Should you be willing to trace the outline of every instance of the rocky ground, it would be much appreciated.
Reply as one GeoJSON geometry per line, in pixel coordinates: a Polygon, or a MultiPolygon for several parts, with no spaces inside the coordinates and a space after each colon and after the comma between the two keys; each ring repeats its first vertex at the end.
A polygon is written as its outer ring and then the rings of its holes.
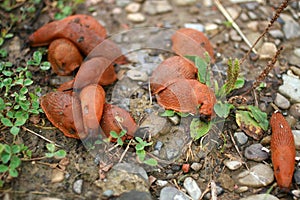
{"type": "MultiPolygon", "coordinates": [[[[118,44],[131,62],[130,64],[118,66],[118,81],[112,86],[105,88],[108,94],[107,101],[129,110],[140,127],[137,135],[146,132],[152,136],[153,145],[147,149],[148,156],[158,160],[159,166],[153,167],[139,163],[133,148],[129,148],[123,158],[123,153],[126,147],[117,147],[113,144],[92,145],[86,141],[80,141],[64,137],[58,129],[46,129],[27,123],[26,127],[62,145],[67,152],[67,156],[64,160],[47,159],[22,163],[19,177],[10,181],[2,191],[3,199],[157,199],[210,199],[215,192],[219,199],[300,199],[300,171],[298,159],[296,163],[293,184],[289,193],[282,192],[276,185],[270,155],[270,128],[259,141],[254,140],[238,128],[233,117],[229,117],[225,122],[219,123],[204,137],[198,141],[192,141],[187,130],[189,120],[176,115],[172,117],[160,117],[162,109],[148,93],[148,79],[155,67],[172,54],[170,50],[170,37],[179,27],[190,27],[204,32],[210,39],[215,51],[216,61],[212,69],[216,74],[214,78],[220,80],[226,76],[226,65],[228,58],[242,58],[249,48],[243,39],[232,26],[226,26],[226,19],[212,0],[88,0],[78,6],[73,12],[93,15],[108,30],[110,38],[118,44]]],[[[289,5],[274,24],[269,32],[255,47],[257,54],[252,52],[241,67],[241,74],[249,84],[259,75],[280,46],[284,48],[274,68],[265,80],[266,86],[245,96],[248,104],[255,105],[270,116],[274,110],[272,104],[277,106],[285,116],[293,131],[298,156],[300,148],[300,30],[300,1],[290,1],[289,5]]],[[[221,2],[251,43],[256,40],[268,24],[280,2],[275,0],[261,1],[225,0],[221,2]]],[[[13,61],[23,55],[28,57],[33,50],[26,43],[27,36],[39,27],[50,21],[54,14],[43,4],[35,20],[20,24],[14,29],[14,37],[6,42],[5,46],[9,51],[9,60],[13,61]]],[[[34,84],[41,85],[43,95],[71,77],[58,77],[50,71],[43,72],[33,69],[36,76],[34,84]]],[[[25,131],[20,134],[20,138],[33,152],[33,157],[40,157],[45,151],[45,141],[25,131]]],[[[47,127],[51,126],[44,115],[42,115],[47,127]]],[[[2,10],[4,16],[8,15],[2,10]]]]}

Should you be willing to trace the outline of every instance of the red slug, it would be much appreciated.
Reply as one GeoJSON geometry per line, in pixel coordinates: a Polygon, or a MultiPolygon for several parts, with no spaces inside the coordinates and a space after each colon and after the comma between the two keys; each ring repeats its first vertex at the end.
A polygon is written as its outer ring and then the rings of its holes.
{"type": "Polygon", "coordinates": [[[172,50],[179,55],[183,56],[188,55],[196,55],[200,57],[204,58],[204,52],[207,51],[210,57],[212,62],[214,62],[214,57],[213,48],[210,42],[206,36],[201,32],[194,29],[188,28],[182,28],[178,30],[177,30],[171,39],[172,41],[172,50]]]}
{"type": "Polygon", "coordinates": [[[150,79],[150,84],[152,93],[155,94],[159,93],[160,91],[164,89],[169,85],[173,83],[175,79],[195,79],[197,75],[197,70],[193,63],[186,59],[182,57],[178,56],[174,56],[165,60],[154,70],[150,79]]]}
{"type": "Polygon", "coordinates": [[[294,139],[290,126],[281,113],[275,112],[272,116],[270,121],[271,129],[272,129],[271,146],[272,161],[273,165],[275,178],[279,187],[285,190],[289,190],[291,185],[294,171],[296,153],[294,139]]]}

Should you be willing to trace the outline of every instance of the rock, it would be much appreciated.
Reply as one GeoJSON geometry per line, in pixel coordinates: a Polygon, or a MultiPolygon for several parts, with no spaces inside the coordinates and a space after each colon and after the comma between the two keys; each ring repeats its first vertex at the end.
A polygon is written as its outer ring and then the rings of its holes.
{"type": "Polygon", "coordinates": [[[235,186],[235,182],[230,176],[230,175],[223,173],[221,173],[217,180],[220,184],[222,187],[223,188],[232,192],[233,191],[235,186]]]}
{"type": "Polygon", "coordinates": [[[179,6],[186,6],[195,4],[197,0],[173,0],[174,3],[179,6]]]}
{"type": "Polygon", "coordinates": [[[60,170],[54,169],[52,171],[51,178],[51,182],[54,183],[62,182],[64,179],[64,172],[60,170]]]}
{"type": "Polygon", "coordinates": [[[124,7],[130,3],[132,1],[130,0],[116,0],[116,5],[119,7],[124,7]]]}
{"type": "Polygon", "coordinates": [[[294,19],[290,18],[291,19],[286,20],[283,26],[283,31],[285,35],[286,39],[292,39],[296,38],[300,36],[300,26],[294,19]]]}
{"type": "Polygon", "coordinates": [[[300,48],[295,48],[294,50],[294,54],[298,57],[300,58],[300,48]]]}
{"type": "Polygon", "coordinates": [[[230,169],[230,170],[234,170],[238,169],[242,166],[242,162],[238,160],[228,160],[228,159],[224,161],[224,165],[230,169]]]}
{"type": "Polygon", "coordinates": [[[98,180],[94,182],[97,187],[99,187],[101,193],[103,194],[104,191],[111,190],[113,191],[113,195],[118,196],[125,192],[129,192],[133,190],[141,192],[145,192],[148,193],[149,191],[149,183],[147,174],[145,170],[141,167],[132,163],[117,163],[106,175],[106,181],[100,180],[98,180]]]}
{"type": "Polygon", "coordinates": [[[126,72],[128,73],[126,73],[128,77],[132,80],[139,81],[143,81],[143,82],[148,80],[148,75],[144,72],[138,70],[132,69],[128,71],[126,72]]]}
{"type": "Polygon", "coordinates": [[[292,131],[294,138],[295,146],[297,150],[300,150],[300,130],[292,130],[292,131]]]}
{"type": "Polygon", "coordinates": [[[183,185],[187,192],[192,198],[194,200],[198,200],[200,197],[202,193],[201,190],[194,179],[190,177],[187,177],[184,181],[183,185]]]}
{"type": "Polygon", "coordinates": [[[156,186],[157,185],[161,187],[162,187],[166,186],[168,183],[168,181],[162,180],[157,180],[156,182],[156,186]]]}
{"type": "Polygon", "coordinates": [[[274,174],[273,170],[270,166],[260,163],[250,168],[250,171],[246,170],[237,175],[238,181],[239,183],[245,186],[254,187],[259,187],[266,186],[273,182],[274,180],[274,174]]]}
{"type": "Polygon", "coordinates": [[[243,198],[239,199],[241,200],[279,200],[278,198],[270,194],[255,194],[257,195],[253,195],[243,198]]]}
{"type": "Polygon", "coordinates": [[[191,165],[191,169],[192,169],[197,172],[198,171],[200,171],[202,167],[202,164],[200,163],[192,163],[191,165]]]}
{"type": "Polygon", "coordinates": [[[102,193],[103,196],[108,198],[113,196],[114,192],[115,191],[109,190],[107,190],[102,193]]]}
{"type": "Polygon", "coordinates": [[[264,43],[263,43],[262,47],[258,49],[258,54],[260,55],[260,59],[269,59],[273,57],[276,53],[277,49],[275,44],[270,42],[266,42],[264,43]]]}
{"type": "Polygon", "coordinates": [[[133,2],[129,4],[125,7],[126,12],[133,13],[135,13],[139,11],[141,7],[141,4],[134,2],[133,2]]]}
{"type": "Polygon", "coordinates": [[[291,114],[294,118],[299,119],[300,117],[300,103],[296,103],[292,105],[289,110],[290,116],[291,114]]]}
{"type": "Polygon", "coordinates": [[[164,144],[160,141],[157,141],[154,147],[154,150],[156,150],[160,151],[163,145],[164,144]]]}
{"type": "Polygon", "coordinates": [[[253,144],[246,148],[244,154],[247,159],[252,160],[259,162],[265,160],[269,157],[269,155],[266,151],[262,150],[263,146],[259,143],[255,144],[253,144]]]}
{"type": "Polygon", "coordinates": [[[287,99],[282,95],[279,93],[277,93],[274,102],[279,108],[284,109],[288,109],[290,107],[290,103],[288,99],[287,99]]]}
{"type": "Polygon", "coordinates": [[[148,192],[143,192],[134,190],[130,190],[132,191],[122,193],[120,196],[115,199],[116,200],[152,200],[151,194],[148,192]]]}
{"type": "Polygon", "coordinates": [[[205,25],[205,30],[206,34],[211,35],[212,35],[216,34],[219,30],[219,26],[217,24],[213,23],[209,23],[205,25]]]}
{"type": "Polygon", "coordinates": [[[277,29],[273,29],[275,30],[270,30],[269,33],[273,38],[281,39],[284,38],[284,34],[281,30],[277,29]]]}
{"type": "Polygon", "coordinates": [[[167,0],[162,0],[158,1],[146,1],[143,6],[143,8],[144,12],[150,15],[153,15],[165,13],[172,11],[173,9],[172,7],[167,0]]]}
{"type": "Polygon", "coordinates": [[[231,40],[238,42],[242,41],[242,39],[237,33],[234,29],[230,29],[232,30],[229,32],[231,40]]]}
{"type": "Polygon", "coordinates": [[[235,191],[237,193],[242,193],[248,191],[249,188],[246,186],[240,186],[242,187],[238,187],[235,191]]]}
{"type": "Polygon", "coordinates": [[[164,117],[159,117],[157,113],[153,112],[143,121],[139,128],[137,132],[137,134],[141,133],[141,136],[145,134],[146,133],[147,135],[151,135],[151,137],[156,137],[160,134],[168,134],[171,128],[171,123],[164,117]]]}
{"type": "Polygon", "coordinates": [[[246,144],[248,140],[248,136],[243,132],[235,132],[234,135],[235,140],[237,143],[237,145],[241,145],[239,146],[246,144]]]}
{"type": "Polygon", "coordinates": [[[289,76],[285,74],[284,73],[282,77],[283,81],[283,86],[282,84],[279,88],[279,92],[285,96],[289,98],[292,103],[300,103],[300,88],[299,90],[300,81],[299,79],[289,76]]]}
{"type": "Polygon", "coordinates": [[[131,13],[127,15],[127,19],[132,22],[136,23],[140,23],[145,21],[146,20],[145,16],[141,13],[131,13]]]}
{"type": "Polygon", "coordinates": [[[294,74],[300,77],[300,68],[299,67],[291,66],[290,68],[294,74]]]}
{"type": "Polygon", "coordinates": [[[197,23],[185,23],[184,26],[186,28],[191,28],[197,30],[201,32],[204,32],[204,25],[197,23]]]}
{"type": "Polygon", "coordinates": [[[251,20],[257,20],[258,17],[257,16],[254,12],[250,11],[249,10],[248,15],[251,20]]]}
{"type": "Polygon", "coordinates": [[[80,179],[76,180],[73,184],[73,191],[77,194],[81,194],[82,193],[83,179],[80,179]]]}
{"type": "Polygon", "coordinates": [[[172,199],[181,200],[190,200],[190,198],[184,193],[180,191],[174,187],[165,187],[161,190],[160,195],[160,200],[168,200],[172,199]]]}
{"type": "MultiPolygon", "coordinates": [[[[221,195],[224,191],[224,189],[218,185],[216,185],[217,195],[217,196],[221,195]]],[[[207,193],[204,197],[204,199],[209,200],[211,199],[211,193],[207,193]]]]}
{"type": "MultiPolygon", "coordinates": [[[[297,190],[292,190],[291,192],[298,200],[300,197],[300,190],[299,189],[297,190]]],[[[294,197],[294,199],[295,199],[295,198],[294,197]]]]}
{"type": "MultiPolygon", "coordinates": [[[[251,44],[255,44],[254,43],[260,35],[258,32],[249,32],[251,33],[247,33],[245,34],[251,44]]],[[[261,40],[257,43],[256,48],[257,49],[259,49],[261,46],[262,48],[263,40],[261,40]]]]}
{"type": "Polygon", "coordinates": [[[294,173],[294,179],[296,184],[299,185],[300,185],[300,169],[296,169],[294,173]]]}
{"type": "Polygon", "coordinates": [[[167,118],[172,122],[173,125],[178,125],[180,123],[180,119],[178,115],[175,115],[167,118]]]}

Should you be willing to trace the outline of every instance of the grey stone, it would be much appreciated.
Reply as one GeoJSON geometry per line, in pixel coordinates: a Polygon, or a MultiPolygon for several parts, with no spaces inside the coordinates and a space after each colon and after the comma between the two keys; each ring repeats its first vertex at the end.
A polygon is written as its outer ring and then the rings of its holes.
{"type": "Polygon", "coordinates": [[[259,187],[266,186],[273,182],[274,180],[274,174],[273,170],[270,166],[260,163],[250,168],[250,170],[246,170],[237,175],[238,181],[239,183],[245,186],[254,187],[259,187]]]}
{"type": "Polygon", "coordinates": [[[102,195],[106,197],[110,197],[113,196],[114,192],[111,190],[107,190],[103,192],[102,195]]]}
{"type": "Polygon", "coordinates": [[[282,84],[279,88],[279,92],[285,96],[289,98],[292,103],[300,103],[300,90],[299,86],[300,84],[300,80],[294,77],[289,76],[285,74],[284,73],[282,77],[283,81],[283,86],[282,84]]]}
{"type": "Polygon", "coordinates": [[[279,93],[277,93],[274,102],[279,108],[284,109],[288,109],[290,107],[290,103],[289,100],[279,93]]]}
{"type": "Polygon", "coordinates": [[[184,188],[188,191],[186,192],[191,196],[193,200],[198,200],[200,197],[202,193],[201,190],[194,179],[190,177],[187,177],[184,181],[183,186],[184,184],[184,188]]]}
{"type": "Polygon", "coordinates": [[[298,57],[300,58],[300,48],[295,48],[294,50],[294,54],[298,57]]]}
{"type": "Polygon", "coordinates": [[[237,143],[237,144],[241,146],[242,145],[246,144],[248,140],[248,136],[243,132],[235,132],[234,135],[235,140],[237,143]]]}
{"type": "MultiPolygon", "coordinates": [[[[221,186],[217,185],[216,184],[217,196],[218,196],[224,192],[224,190],[221,186]]],[[[204,199],[209,200],[211,199],[211,193],[207,193],[204,197],[204,199]]]]}
{"type": "Polygon", "coordinates": [[[296,184],[299,185],[300,185],[300,169],[296,169],[294,173],[294,179],[296,184]]]}
{"type": "Polygon", "coordinates": [[[179,200],[190,200],[190,198],[184,193],[180,191],[174,187],[165,187],[161,190],[160,195],[160,200],[172,200],[170,199],[176,200],[174,199],[179,200]]]}
{"type": "Polygon", "coordinates": [[[291,18],[287,20],[286,20],[283,26],[283,29],[286,39],[292,39],[296,38],[300,36],[300,26],[296,21],[291,18]]]}
{"type": "Polygon", "coordinates": [[[281,30],[277,29],[273,30],[270,30],[269,33],[273,38],[277,38],[281,39],[284,38],[284,34],[281,30]]]}
{"type": "Polygon", "coordinates": [[[154,147],[154,149],[160,151],[163,145],[164,144],[160,141],[157,141],[154,147]]]}
{"type": "Polygon", "coordinates": [[[292,190],[291,192],[298,200],[300,197],[300,190],[299,189],[297,190],[292,190]]]}
{"type": "Polygon", "coordinates": [[[116,198],[116,200],[142,200],[140,199],[145,200],[152,200],[151,194],[149,192],[145,192],[141,191],[131,190],[132,191],[122,193],[119,197],[116,198]]]}
{"type": "Polygon", "coordinates": [[[175,115],[167,118],[173,123],[171,124],[178,125],[180,123],[180,119],[178,115],[175,115]]]}
{"type": "Polygon", "coordinates": [[[156,186],[157,185],[161,187],[162,187],[166,186],[168,183],[168,181],[162,180],[157,180],[156,182],[156,186]]]}
{"type": "Polygon", "coordinates": [[[197,171],[201,170],[202,166],[202,164],[200,163],[192,163],[191,165],[191,169],[194,169],[192,170],[197,171]]]}
{"type": "Polygon", "coordinates": [[[148,181],[148,176],[145,170],[141,167],[137,165],[130,163],[119,163],[115,165],[114,165],[112,169],[116,170],[125,171],[128,173],[135,174],[136,174],[144,178],[145,181],[148,181]]]}
{"type": "Polygon", "coordinates": [[[253,144],[246,148],[244,154],[247,159],[252,160],[259,162],[265,160],[269,157],[269,154],[265,151],[262,150],[263,146],[259,143],[255,144],[253,144]]]}
{"type": "Polygon", "coordinates": [[[231,170],[235,170],[239,169],[242,165],[242,162],[238,160],[225,160],[224,163],[224,165],[230,169],[231,170]]]}
{"type": "Polygon", "coordinates": [[[83,180],[81,179],[76,180],[73,184],[73,191],[77,194],[81,194],[82,192],[83,180]]]}
{"type": "Polygon", "coordinates": [[[300,130],[292,130],[292,131],[294,138],[295,146],[297,150],[300,150],[300,130]]]}
{"type": "Polygon", "coordinates": [[[153,15],[165,13],[169,12],[173,10],[172,6],[170,5],[168,1],[164,0],[159,0],[161,1],[146,1],[143,6],[143,8],[144,12],[150,15],[153,15]]]}
{"type": "Polygon", "coordinates": [[[247,197],[239,199],[241,200],[279,200],[278,198],[270,194],[256,194],[254,195],[249,196],[247,197]]]}

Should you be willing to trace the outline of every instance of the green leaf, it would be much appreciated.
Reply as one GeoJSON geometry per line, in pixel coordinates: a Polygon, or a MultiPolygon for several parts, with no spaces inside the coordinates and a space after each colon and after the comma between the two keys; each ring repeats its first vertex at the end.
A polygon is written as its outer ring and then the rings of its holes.
{"type": "Polygon", "coordinates": [[[50,158],[54,157],[55,154],[53,153],[45,153],[45,156],[48,158],[50,158]]]}
{"type": "Polygon", "coordinates": [[[227,103],[223,103],[219,101],[220,102],[217,102],[214,106],[214,110],[219,117],[223,118],[227,118],[230,112],[230,110],[234,108],[234,105],[232,104],[227,103]]]}
{"type": "Polygon", "coordinates": [[[10,119],[6,118],[1,118],[1,121],[4,126],[12,127],[13,125],[13,124],[10,119]]]}
{"type": "Polygon", "coordinates": [[[53,153],[55,150],[55,145],[52,143],[48,143],[47,142],[46,147],[48,151],[53,153]]]}
{"type": "Polygon", "coordinates": [[[19,79],[15,80],[14,84],[17,85],[23,85],[24,81],[24,79],[20,78],[22,79],[19,79]]]}
{"type": "Polygon", "coordinates": [[[236,113],[236,122],[241,129],[249,136],[252,137],[257,140],[261,139],[261,138],[263,135],[263,131],[259,124],[258,123],[252,116],[250,112],[251,111],[237,110],[236,113]]]}
{"type": "Polygon", "coordinates": [[[143,144],[144,143],[143,139],[139,137],[135,137],[135,140],[139,141],[138,142],[138,143],[143,144]]]}
{"type": "Polygon", "coordinates": [[[148,159],[143,161],[143,162],[148,165],[153,166],[157,166],[158,163],[157,160],[156,160],[152,158],[148,159]]]}
{"type": "Polygon", "coordinates": [[[0,144],[0,156],[1,154],[5,149],[5,145],[1,143],[0,144]]]}
{"type": "Polygon", "coordinates": [[[138,156],[141,161],[144,161],[146,154],[145,150],[139,150],[141,151],[136,151],[136,152],[138,156]]]}
{"type": "Polygon", "coordinates": [[[12,71],[11,71],[2,71],[2,74],[9,77],[14,74],[13,73],[12,71]]]}
{"type": "Polygon", "coordinates": [[[181,117],[187,117],[191,114],[189,113],[177,112],[175,113],[181,117]]]}
{"type": "Polygon", "coordinates": [[[257,107],[249,105],[250,106],[247,106],[255,120],[256,120],[261,128],[266,131],[268,129],[269,123],[267,118],[267,114],[264,112],[263,112],[257,107]]]}
{"type": "Polygon", "coordinates": [[[39,51],[35,51],[33,54],[33,58],[37,65],[39,65],[41,63],[42,57],[42,53],[39,51]]]}
{"type": "Polygon", "coordinates": [[[13,154],[16,154],[20,152],[21,150],[20,146],[18,145],[12,145],[11,150],[13,154]]]}
{"type": "Polygon", "coordinates": [[[9,175],[13,177],[18,177],[18,171],[14,168],[10,168],[9,171],[9,175]]]}
{"type": "Polygon", "coordinates": [[[114,131],[110,131],[110,136],[114,138],[118,138],[120,136],[114,131]]]}
{"type": "Polygon", "coordinates": [[[0,96],[0,111],[1,111],[5,109],[5,105],[4,101],[0,96]]]}
{"type": "Polygon", "coordinates": [[[137,144],[136,144],[135,148],[138,152],[139,151],[143,150],[145,146],[143,144],[139,143],[137,144]]]}
{"type": "Polygon", "coordinates": [[[20,90],[20,94],[27,94],[28,92],[28,88],[24,87],[23,86],[20,90]]]}
{"type": "Polygon", "coordinates": [[[121,147],[123,145],[123,141],[120,136],[117,140],[117,142],[121,147]]]}
{"type": "Polygon", "coordinates": [[[21,162],[20,158],[16,156],[12,156],[11,160],[10,161],[9,168],[16,168],[20,166],[21,162]]]}
{"type": "Polygon", "coordinates": [[[55,152],[54,155],[57,159],[60,159],[66,157],[66,151],[64,150],[59,150],[55,152]]]}
{"type": "Polygon", "coordinates": [[[175,115],[175,111],[173,110],[165,110],[164,112],[160,114],[160,116],[165,117],[171,117],[175,115]]]}
{"type": "Polygon", "coordinates": [[[13,126],[12,128],[11,126],[10,133],[13,134],[15,136],[19,133],[20,129],[19,127],[13,126]]]}
{"type": "Polygon", "coordinates": [[[4,173],[4,172],[8,171],[9,168],[5,165],[1,164],[0,165],[0,173],[4,173]]]}
{"type": "Polygon", "coordinates": [[[201,83],[206,84],[209,79],[208,65],[205,61],[205,60],[199,57],[196,57],[195,60],[195,64],[198,70],[198,79],[201,83]]]}
{"type": "Polygon", "coordinates": [[[21,117],[17,118],[14,124],[14,126],[21,126],[25,124],[28,118],[24,117],[21,117]]]}
{"type": "Polygon", "coordinates": [[[51,67],[51,66],[50,62],[44,62],[40,65],[40,69],[44,71],[46,71],[50,69],[51,67]]]}
{"type": "Polygon", "coordinates": [[[24,82],[24,86],[27,86],[32,85],[33,81],[30,79],[25,79],[24,82]]]}
{"type": "Polygon", "coordinates": [[[127,131],[123,129],[122,129],[119,135],[119,137],[122,137],[126,135],[127,131]]]}
{"type": "Polygon", "coordinates": [[[206,123],[197,118],[194,118],[191,123],[190,126],[190,134],[193,139],[196,140],[200,138],[206,134],[207,134],[211,127],[211,123],[210,122],[206,123]]]}
{"type": "Polygon", "coordinates": [[[238,77],[234,85],[234,89],[238,89],[243,87],[245,82],[245,79],[240,77],[238,77]]]}
{"type": "Polygon", "coordinates": [[[6,152],[3,152],[1,156],[1,160],[4,164],[8,163],[11,158],[11,154],[6,152]]]}

